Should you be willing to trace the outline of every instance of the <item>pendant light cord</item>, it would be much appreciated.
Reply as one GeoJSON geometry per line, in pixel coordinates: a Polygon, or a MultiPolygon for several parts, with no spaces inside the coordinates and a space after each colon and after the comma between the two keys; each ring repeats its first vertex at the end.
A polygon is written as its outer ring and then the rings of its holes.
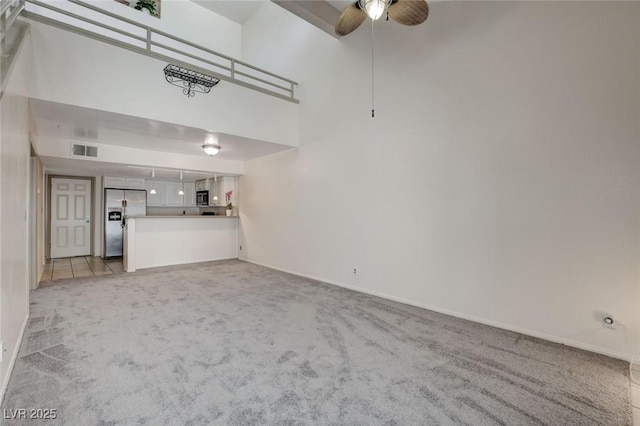
{"type": "Polygon", "coordinates": [[[375,117],[374,102],[374,85],[375,81],[374,66],[374,22],[372,19],[371,24],[371,84],[372,98],[371,96],[372,104],[371,117],[373,118],[375,117]]]}

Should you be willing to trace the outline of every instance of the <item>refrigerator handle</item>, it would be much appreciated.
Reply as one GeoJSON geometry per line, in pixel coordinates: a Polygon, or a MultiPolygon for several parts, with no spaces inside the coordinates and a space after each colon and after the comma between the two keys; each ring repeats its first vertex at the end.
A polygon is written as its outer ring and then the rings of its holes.
{"type": "Polygon", "coordinates": [[[121,227],[124,229],[126,225],[127,207],[127,201],[128,200],[124,199],[122,201],[122,208],[121,223],[121,227]]]}

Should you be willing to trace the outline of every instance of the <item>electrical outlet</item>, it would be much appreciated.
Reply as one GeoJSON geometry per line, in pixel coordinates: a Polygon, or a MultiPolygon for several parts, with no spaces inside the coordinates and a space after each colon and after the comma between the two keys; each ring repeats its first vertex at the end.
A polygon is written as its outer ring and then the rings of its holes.
{"type": "Polygon", "coordinates": [[[357,273],[357,268],[353,268],[353,274],[356,275],[357,273]]]}
{"type": "Polygon", "coordinates": [[[240,245],[239,248],[240,251],[242,251],[242,245],[240,245]]]}
{"type": "Polygon", "coordinates": [[[613,315],[607,314],[606,313],[603,317],[602,322],[603,327],[612,329],[616,329],[616,321],[613,315]]]}

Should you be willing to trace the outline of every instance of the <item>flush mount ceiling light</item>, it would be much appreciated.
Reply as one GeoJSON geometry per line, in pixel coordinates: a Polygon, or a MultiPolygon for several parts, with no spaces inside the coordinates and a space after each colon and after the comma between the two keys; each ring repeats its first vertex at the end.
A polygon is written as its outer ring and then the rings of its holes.
{"type": "Polygon", "coordinates": [[[205,142],[202,146],[202,148],[207,155],[212,156],[216,155],[221,149],[221,146],[217,144],[218,141],[216,136],[209,133],[206,137],[205,142]]]}
{"type": "Polygon", "coordinates": [[[184,94],[188,97],[194,97],[196,92],[203,93],[209,93],[212,87],[218,84],[220,80],[217,78],[207,75],[172,64],[168,64],[164,69],[165,78],[170,83],[178,87],[181,87],[184,94]]]}

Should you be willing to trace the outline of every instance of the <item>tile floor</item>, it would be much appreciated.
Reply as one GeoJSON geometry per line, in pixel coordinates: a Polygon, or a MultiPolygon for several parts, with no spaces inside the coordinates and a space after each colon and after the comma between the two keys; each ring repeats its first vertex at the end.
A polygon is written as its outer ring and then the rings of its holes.
{"type": "Polygon", "coordinates": [[[631,381],[631,397],[633,416],[633,426],[640,426],[640,364],[633,364],[632,371],[633,377],[638,382],[631,381]]]}
{"type": "Polygon", "coordinates": [[[53,281],[63,279],[67,279],[107,275],[125,273],[121,258],[111,259],[103,259],[98,257],[86,256],[79,256],[79,257],[52,259],[47,261],[41,280],[41,282],[53,281]]]}

